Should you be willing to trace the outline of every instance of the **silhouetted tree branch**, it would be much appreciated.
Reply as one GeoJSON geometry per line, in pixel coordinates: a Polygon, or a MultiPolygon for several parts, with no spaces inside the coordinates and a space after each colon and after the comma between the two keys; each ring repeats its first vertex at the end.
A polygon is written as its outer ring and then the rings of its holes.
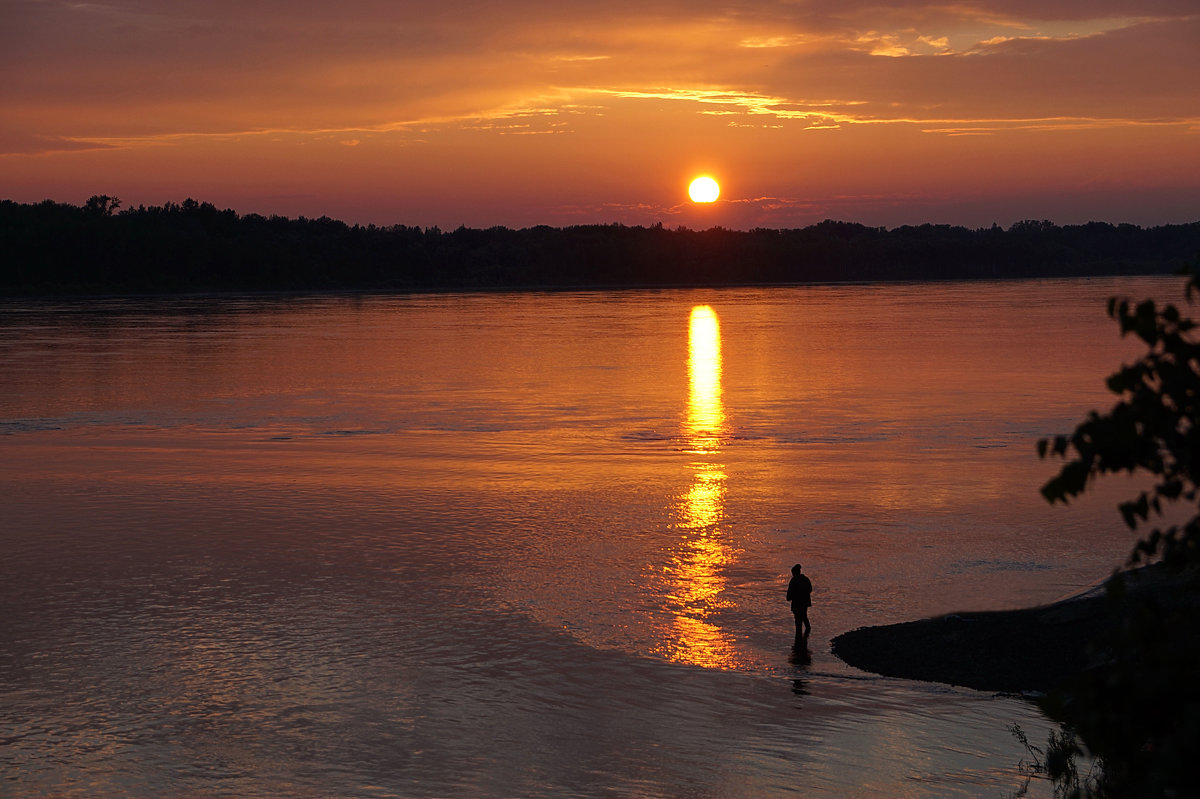
{"type": "MultiPolygon", "coordinates": [[[[1200,785],[1195,769],[1200,759],[1200,518],[1198,475],[1200,444],[1200,346],[1190,335],[1197,326],[1174,306],[1112,298],[1107,309],[1124,335],[1134,334],[1149,347],[1145,355],[1108,377],[1108,388],[1120,398],[1108,414],[1091,413],[1071,435],[1038,442],[1039,455],[1069,459],[1041,491],[1050,502],[1066,502],[1084,492],[1092,480],[1109,473],[1144,473],[1153,477],[1154,486],[1118,506],[1125,523],[1135,531],[1154,519],[1155,527],[1141,537],[1129,558],[1131,565],[1161,560],[1168,571],[1166,587],[1160,592],[1129,594],[1124,577],[1117,575],[1107,584],[1111,610],[1117,620],[1111,635],[1095,643],[1093,655],[1098,664],[1046,702],[1048,709],[1076,730],[1089,751],[1104,765],[1097,781],[1075,786],[1068,795],[1137,797],[1198,796],[1200,785]],[[1180,523],[1161,523],[1170,508],[1182,506],[1192,518],[1180,523]]],[[[1186,291],[1189,303],[1200,279],[1193,274],[1186,291]]]]}

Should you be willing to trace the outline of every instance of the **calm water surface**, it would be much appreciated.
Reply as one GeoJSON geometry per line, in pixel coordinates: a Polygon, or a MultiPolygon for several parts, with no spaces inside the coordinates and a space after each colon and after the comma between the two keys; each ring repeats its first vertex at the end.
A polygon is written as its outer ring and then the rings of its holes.
{"type": "Polygon", "coordinates": [[[826,797],[999,796],[1020,786],[1013,722],[1040,739],[1048,725],[1026,700],[862,674],[829,654],[829,638],[851,628],[961,610],[1007,608],[1054,600],[1093,584],[1120,563],[1131,542],[1112,506],[1131,487],[1114,482],[1071,509],[1047,507],[1036,491],[1053,469],[1033,454],[1037,437],[1070,430],[1086,410],[1109,405],[1102,378],[1138,353],[1102,312],[1110,293],[1177,298],[1177,279],[637,292],[0,304],[0,794],[19,796],[431,797],[435,796],[826,797]],[[798,559],[816,583],[809,651],[793,652],[785,578],[798,559]]]}

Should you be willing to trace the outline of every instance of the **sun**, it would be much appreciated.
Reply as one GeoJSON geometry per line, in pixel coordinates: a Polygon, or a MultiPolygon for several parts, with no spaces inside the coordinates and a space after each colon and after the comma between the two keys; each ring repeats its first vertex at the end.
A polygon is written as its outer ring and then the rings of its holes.
{"type": "Polygon", "coordinates": [[[706,176],[702,176],[693,180],[690,185],[688,190],[691,200],[696,203],[710,203],[716,201],[720,194],[720,188],[717,182],[713,178],[706,176]]]}

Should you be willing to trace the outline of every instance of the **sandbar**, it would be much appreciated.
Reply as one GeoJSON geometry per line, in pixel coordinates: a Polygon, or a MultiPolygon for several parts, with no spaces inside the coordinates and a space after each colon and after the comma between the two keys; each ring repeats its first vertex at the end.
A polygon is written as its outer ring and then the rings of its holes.
{"type": "MultiPolygon", "coordinates": [[[[1110,599],[1103,585],[1049,605],[1016,610],[953,613],[929,619],[856,629],[833,638],[832,652],[854,668],[886,676],[947,684],[998,693],[1047,693],[1095,663],[1097,659],[1090,644],[1121,621],[1124,604],[1110,599]]],[[[1150,593],[1156,601],[1174,605],[1185,593],[1194,603],[1195,592],[1182,590],[1181,577],[1169,575],[1160,565],[1123,572],[1130,598],[1150,593]]]]}

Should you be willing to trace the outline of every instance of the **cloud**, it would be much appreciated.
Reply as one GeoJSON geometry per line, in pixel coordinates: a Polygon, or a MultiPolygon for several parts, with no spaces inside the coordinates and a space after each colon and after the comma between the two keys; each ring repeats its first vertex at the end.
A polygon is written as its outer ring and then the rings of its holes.
{"type": "Polygon", "coordinates": [[[1066,2],[1049,9],[1021,0],[936,4],[813,1],[802,6],[779,2],[732,10],[717,2],[607,3],[603,11],[527,0],[503,6],[473,1],[454,9],[354,0],[334,14],[318,2],[186,4],[142,1],[87,3],[12,1],[0,64],[11,78],[0,89],[0,99],[42,136],[90,140],[277,130],[387,130],[422,120],[488,118],[535,97],[568,90],[696,101],[709,113],[736,113],[839,124],[857,121],[971,117],[1194,117],[1199,18],[1142,22],[1160,14],[1184,14],[1190,4],[1171,0],[1066,2]],[[838,99],[825,115],[813,108],[812,97],[838,99]]]}
{"type": "Polygon", "coordinates": [[[114,145],[97,141],[79,140],[61,137],[45,136],[15,131],[0,131],[0,156],[13,155],[35,156],[59,153],[112,149],[114,145]]]}
{"type": "MultiPolygon", "coordinates": [[[[1101,33],[1069,38],[1033,37],[1007,37],[955,53],[879,58],[866,53],[843,52],[834,57],[813,57],[799,52],[772,74],[763,91],[786,98],[802,85],[807,90],[818,84],[827,95],[852,98],[859,102],[854,113],[861,118],[928,120],[1058,119],[1114,120],[1116,124],[1140,120],[1189,120],[1200,116],[1200,95],[1191,88],[1200,82],[1200,52],[1188,42],[1200,41],[1199,18],[1168,23],[1144,23],[1101,33]]],[[[901,45],[885,41],[897,55],[901,45]]]]}

